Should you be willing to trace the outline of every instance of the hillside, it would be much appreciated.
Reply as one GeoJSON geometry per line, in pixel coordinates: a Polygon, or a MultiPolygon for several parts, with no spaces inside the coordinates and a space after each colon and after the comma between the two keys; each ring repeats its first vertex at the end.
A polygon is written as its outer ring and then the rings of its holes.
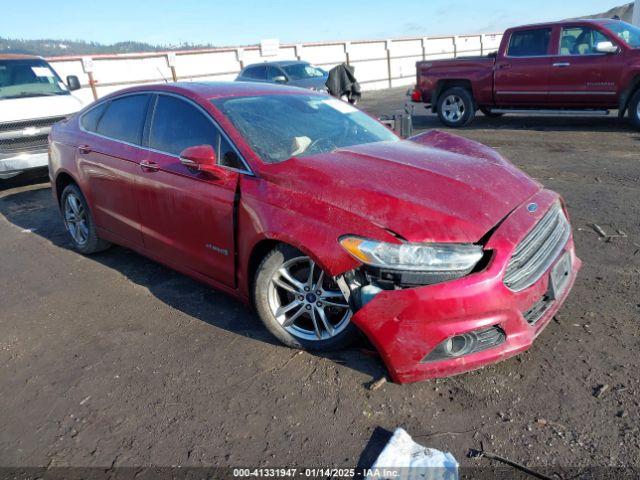
{"type": "Polygon", "coordinates": [[[79,40],[39,39],[30,40],[22,39],[12,39],[0,37],[0,53],[23,53],[34,54],[47,57],[65,55],[113,54],[181,50],[193,50],[211,48],[215,47],[210,44],[152,45],[146,43],[130,41],[120,42],[109,45],[93,42],[87,42],[79,40]]]}
{"type": "Polygon", "coordinates": [[[632,22],[633,8],[633,2],[617,7],[612,8],[606,12],[594,15],[590,15],[579,18],[612,18],[616,16],[622,20],[628,22],[632,22]]]}

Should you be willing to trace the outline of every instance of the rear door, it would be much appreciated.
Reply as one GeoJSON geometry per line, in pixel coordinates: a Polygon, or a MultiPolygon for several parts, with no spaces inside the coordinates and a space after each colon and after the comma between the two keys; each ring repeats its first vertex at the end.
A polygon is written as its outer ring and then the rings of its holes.
{"type": "Polygon", "coordinates": [[[100,104],[83,115],[80,122],[83,133],[78,145],[77,154],[78,167],[88,187],[85,193],[89,198],[95,220],[98,227],[119,238],[120,243],[134,248],[142,246],[142,238],[139,227],[139,216],[134,185],[134,179],[140,170],[140,164],[147,154],[141,145],[145,119],[151,98],[150,94],[143,93],[122,96],[100,104]]]}
{"type": "Polygon", "coordinates": [[[495,65],[495,101],[498,106],[507,107],[527,106],[532,107],[542,107],[547,103],[551,65],[550,49],[553,29],[550,27],[513,30],[504,56],[498,58],[495,65]]]}
{"type": "Polygon", "coordinates": [[[550,84],[550,102],[559,106],[592,107],[608,107],[615,106],[617,101],[617,90],[623,70],[623,56],[621,52],[613,54],[604,54],[596,52],[596,47],[599,42],[611,42],[615,45],[615,41],[609,38],[602,32],[590,26],[566,26],[561,29],[558,55],[553,57],[552,64],[553,73],[550,84]]]}
{"type": "Polygon", "coordinates": [[[154,108],[146,134],[146,141],[150,150],[137,181],[138,202],[141,218],[141,227],[145,249],[154,256],[179,268],[185,268],[229,286],[234,286],[235,281],[234,260],[234,203],[239,175],[243,165],[239,155],[206,111],[195,103],[183,97],[171,94],[159,93],[154,102],[154,108]],[[204,144],[211,145],[216,152],[219,164],[227,166],[231,175],[219,180],[207,173],[194,171],[181,164],[179,155],[185,148],[204,144]]]}

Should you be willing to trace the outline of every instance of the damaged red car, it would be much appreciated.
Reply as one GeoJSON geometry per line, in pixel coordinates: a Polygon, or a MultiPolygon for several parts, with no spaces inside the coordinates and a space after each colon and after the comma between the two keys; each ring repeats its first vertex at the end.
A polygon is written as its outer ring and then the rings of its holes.
{"type": "Polygon", "coordinates": [[[281,86],[235,83],[176,84],[138,87],[112,94],[53,127],[50,137],[50,173],[54,196],[75,249],[85,254],[99,252],[115,242],[253,304],[266,328],[283,343],[291,347],[320,350],[344,347],[361,331],[379,351],[394,381],[407,382],[460,373],[512,356],[528,348],[564,302],[574,282],[581,261],[575,255],[571,229],[562,199],[536,182],[491,149],[466,139],[436,130],[403,141],[376,120],[348,104],[322,94],[281,86]]]}

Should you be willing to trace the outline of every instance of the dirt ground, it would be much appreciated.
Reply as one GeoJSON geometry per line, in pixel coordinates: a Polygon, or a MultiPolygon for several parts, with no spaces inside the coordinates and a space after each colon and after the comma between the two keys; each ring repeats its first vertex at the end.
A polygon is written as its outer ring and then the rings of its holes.
{"type": "MultiPolygon", "coordinates": [[[[480,116],[469,128],[456,132],[494,147],[522,169],[565,197],[574,227],[578,253],[585,263],[570,299],[528,352],[499,364],[453,378],[401,386],[388,383],[372,392],[366,386],[386,373],[381,361],[362,345],[324,357],[281,347],[264,332],[254,314],[244,305],[121,247],[87,258],[71,251],[45,177],[5,182],[0,188],[0,415],[0,466],[245,466],[352,467],[367,461],[378,435],[401,426],[424,445],[451,452],[463,466],[491,465],[491,461],[465,458],[467,451],[483,443],[485,449],[534,467],[636,466],[640,464],[638,336],[640,313],[640,134],[616,118],[562,118],[510,117],[491,119],[480,116]],[[590,227],[594,222],[614,237],[604,240],[590,227]]],[[[378,115],[402,110],[404,89],[368,94],[361,107],[378,115]]],[[[436,118],[418,106],[414,122],[418,129],[440,128],[436,118]]]]}

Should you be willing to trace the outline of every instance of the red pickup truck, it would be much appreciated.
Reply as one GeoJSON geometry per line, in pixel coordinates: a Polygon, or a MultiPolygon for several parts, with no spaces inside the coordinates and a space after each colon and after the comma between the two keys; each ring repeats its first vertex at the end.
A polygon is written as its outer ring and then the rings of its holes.
{"type": "Polygon", "coordinates": [[[498,52],[485,57],[422,61],[417,63],[417,84],[411,95],[413,102],[425,102],[438,116],[442,123],[450,127],[462,127],[472,122],[478,109],[488,116],[499,116],[505,113],[540,110],[559,113],[584,112],[607,114],[609,109],[618,109],[620,118],[627,112],[633,127],[640,128],[640,28],[618,20],[595,19],[532,25],[509,29],[505,33],[498,52]]]}

